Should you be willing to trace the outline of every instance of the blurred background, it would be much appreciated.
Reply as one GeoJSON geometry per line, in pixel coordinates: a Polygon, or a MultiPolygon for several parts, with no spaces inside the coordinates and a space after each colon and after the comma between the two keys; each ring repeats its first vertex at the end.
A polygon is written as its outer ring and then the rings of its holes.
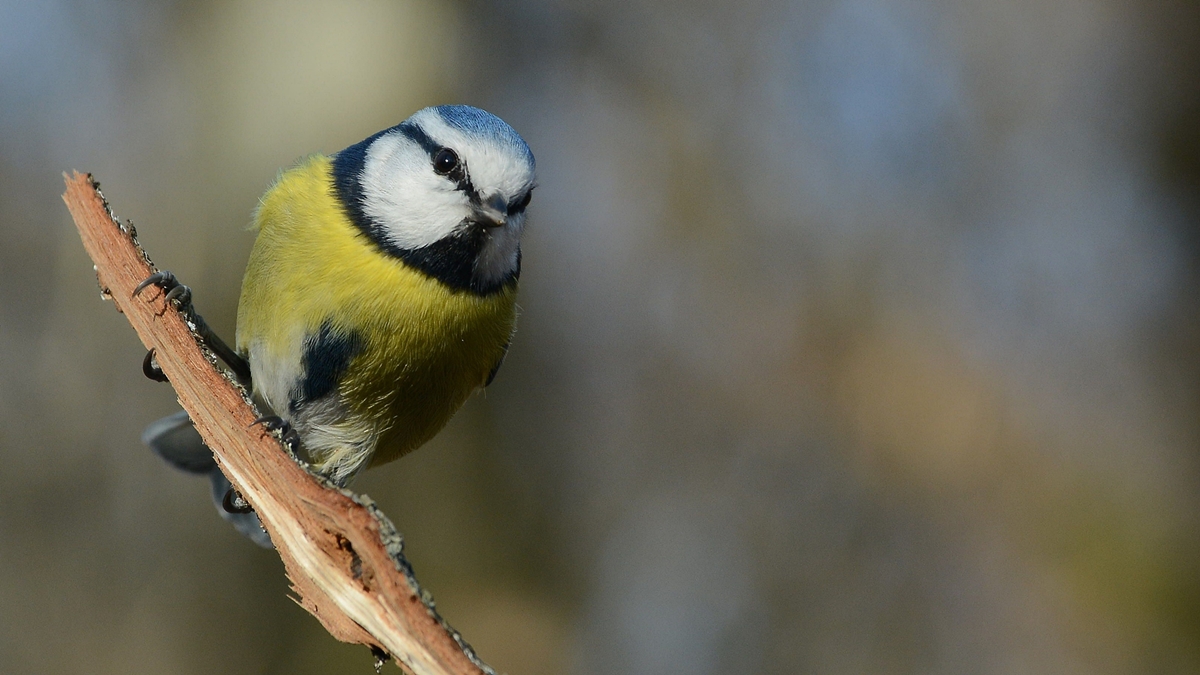
{"type": "Polygon", "coordinates": [[[194,288],[198,310],[231,337],[252,209],[279,170],[310,152],[334,152],[431,104],[464,102],[498,113],[529,140],[541,174],[525,245],[519,332],[499,379],[427,447],[358,481],[405,533],[409,557],[444,614],[497,670],[514,675],[620,673],[1200,673],[1200,304],[1200,5],[1184,0],[953,0],[374,2],[4,2],[0,3],[0,669],[7,673],[372,673],[369,651],[337,643],[290,600],[278,557],[245,541],[215,515],[204,481],[171,471],[138,442],[144,425],[177,409],[171,389],[142,377],[138,339],[100,292],[60,197],[62,170],[95,172],[119,217],[132,219],[153,259],[194,288]]]}

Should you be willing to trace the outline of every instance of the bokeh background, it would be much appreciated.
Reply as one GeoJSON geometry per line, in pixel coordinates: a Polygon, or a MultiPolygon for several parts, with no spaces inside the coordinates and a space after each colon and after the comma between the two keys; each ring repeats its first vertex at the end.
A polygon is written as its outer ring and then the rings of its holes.
{"type": "Polygon", "coordinates": [[[498,380],[427,447],[358,481],[405,533],[410,558],[444,614],[497,670],[509,673],[956,673],[1200,673],[1200,305],[1200,6],[1186,0],[956,0],[365,2],[26,2],[0,1],[0,671],[7,673],[372,673],[368,650],[338,644],[288,598],[279,559],[240,538],[215,515],[204,482],[169,470],[138,443],[143,425],[176,409],[171,389],[142,378],[137,338],[100,292],[60,198],[62,170],[94,171],[119,216],[132,219],[153,259],[194,287],[198,308],[222,334],[231,335],[253,208],[280,168],[311,152],[334,152],[433,103],[468,102],[500,114],[530,141],[540,174],[526,242],[519,333],[498,380]]]}

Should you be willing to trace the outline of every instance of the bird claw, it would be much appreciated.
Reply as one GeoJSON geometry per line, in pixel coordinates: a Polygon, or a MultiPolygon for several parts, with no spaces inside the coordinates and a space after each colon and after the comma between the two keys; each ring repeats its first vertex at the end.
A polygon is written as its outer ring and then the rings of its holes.
{"type": "Polygon", "coordinates": [[[166,301],[175,301],[181,307],[185,307],[191,305],[191,292],[189,287],[185,285],[177,285],[169,290],[166,295],[166,301]]]}
{"type": "Polygon", "coordinates": [[[191,291],[189,287],[180,283],[175,275],[169,271],[160,271],[152,274],[136,286],[132,294],[136,297],[144,290],[150,286],[157,285],[164,289],[167,302],[174,303],[179,310],[185,312],[191,312],[191,291]]]}
{"type": "Polygon", "coordinates": [[[225,494],[222,503],[222,507],[227,513],[234,514],[243,514],[253,512],[253,509],[249,503],[235,488],[230,487],[225,494]]]}
{"type": "Polygon", "coordinates": [[[294,451],[298,450],[300,439],[299,434],[291,424],[277,415],[266,415],[258,418],[250,424],[250,427],[260,425],[265,429],[272,431],[279,431],[282,440],[294,451]]]}
{"type": "Polygon", "coordinates": [[[285,428],[291,426],[278,415],[264,415],[253,421],[249,426],[251,427],[261,425],[266,429],[271,431],[285,428]]]}
{"type": "Polygon", "coordinates": [[[378,646],[374,645],[369,646],[374,659],[374,665],[377,675],[379,675],[382,671],[383,666],[391,659],[391,655],[378,646]]]}
{"type": "Polygon", "coordinates": [[[142,368],[143,374],[150,379],[159,382],[169,382],[168,378],[158,365],[155,357],[156,349],[150,348],[143,359],[142,368]]]}
{"type": "Polygon", "coordinates": [[[294,428],[290,428],[283,432],[282,439],[285,444],[294,452],[298,452],[300,445],[300,437],[298,432],[294,428]]]}
{"type": "Polygon", "coordinates": [[[173,285],[178,282],[172,273],[168,271],[161,271],[154,273],[141,282],[133,291],[133,296],[137,296],[146,288],[152,285],[158,284],[169,285],[173,285]]]}

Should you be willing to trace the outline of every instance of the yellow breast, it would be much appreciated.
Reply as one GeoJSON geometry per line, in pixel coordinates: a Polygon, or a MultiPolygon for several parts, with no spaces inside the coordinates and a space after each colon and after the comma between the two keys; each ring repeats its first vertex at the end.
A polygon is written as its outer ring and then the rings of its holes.
{"type": "MultiPolygon", "coordinates": [[[[500,360],[515,325],[515,285],[488,296],[453,290],[380,250],[350,222],[334,195],[328,157],[316,156],[284,174],[263,199],[256,217],[258,235],[245,275],[238,312],[237,348],[251,360],[255,391],[286,419],[302,377],[304,345],[326,325],[357,339],[355,351],[336,386],[341,427],[351,442],[375,446],[372,465],[392,460],[433,437],[500,360]]],[[[311,441],[300,428],[302,444],[311,441]]]]}

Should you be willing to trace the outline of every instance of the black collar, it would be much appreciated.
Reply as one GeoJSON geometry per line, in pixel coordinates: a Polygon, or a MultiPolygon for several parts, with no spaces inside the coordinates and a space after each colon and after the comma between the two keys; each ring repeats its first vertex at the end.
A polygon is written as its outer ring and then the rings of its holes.
{"type": "Polygon", "coordinates": [[[398,131],[416,142],[432,156],[440,149],[417,125],[405,123],[376,134],[339,152],[333,157],[332,176],[334,192],[351,223],[382,252],[397,258],[413,268],[457,291],[464,291],[486,297],[516,284],[520,270],[520,250],[515,268],[499,280],[486,282],[475,277],[475,266],[488,236],[481,225],[465,221],[451,235],[424,247],[413,249],[400,248],[388,238],[384,227],[366,214],[363,208],[364,198],[361,177],[369,146],[381,136],[392,131],[398,131]]]}

